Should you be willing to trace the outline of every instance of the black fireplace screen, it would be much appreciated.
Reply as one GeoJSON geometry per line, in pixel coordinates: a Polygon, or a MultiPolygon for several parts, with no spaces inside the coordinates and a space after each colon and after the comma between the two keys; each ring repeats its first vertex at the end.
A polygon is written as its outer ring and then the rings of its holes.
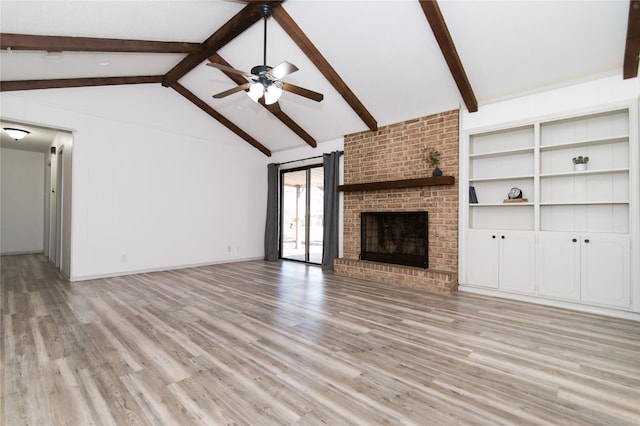
{"type": "Polygon", "coordinates": [[[428,268],[428,212],[361,212],[361,260],[366,260],[403,265],[428,268]]]}

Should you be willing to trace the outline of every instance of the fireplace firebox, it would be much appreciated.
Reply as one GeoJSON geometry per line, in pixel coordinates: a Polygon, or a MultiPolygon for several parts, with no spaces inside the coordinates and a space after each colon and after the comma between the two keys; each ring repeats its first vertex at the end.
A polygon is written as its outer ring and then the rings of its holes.
{"type": "Polygon", "coordinates": [[[360,259],[401,265],[428,268],[428,212],[361,212],[361,248],[360,259]]]}

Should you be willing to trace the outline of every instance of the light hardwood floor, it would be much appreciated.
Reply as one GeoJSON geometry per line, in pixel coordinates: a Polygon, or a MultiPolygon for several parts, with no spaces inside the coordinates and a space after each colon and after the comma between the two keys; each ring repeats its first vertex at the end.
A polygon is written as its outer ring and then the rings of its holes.
{"type": "Polygon", "coordinates": [[[2,256],[2,420],[4,425],[168,425],[281,424],[311,425],[384,424],[453,425],[463,424],[640,425],[640,323],[467,294],[445,296],[326,274],[317,267],[291,262],[244,262],[67,284],[41,255],[2,256]]]}

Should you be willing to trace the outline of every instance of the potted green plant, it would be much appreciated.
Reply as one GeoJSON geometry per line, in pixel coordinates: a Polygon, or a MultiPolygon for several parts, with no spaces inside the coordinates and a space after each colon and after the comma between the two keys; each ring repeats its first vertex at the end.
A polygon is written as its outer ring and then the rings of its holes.
{"type": "Polygon", "coordinates": [[[423,150],[424,159],[431,167],[435,167],[432,173],[432,176],[442,176],[442,172],[439,168],[440,158],[440,152],[432,148],[425,147],[423,150]]]}
{"type": "Polygon", "coordinates": [[[574,170],[577,171],[582,171],[586,170],[586,166],[589,160],[589,156],[577,156],[572,159],[574,166],[574,170]]]}

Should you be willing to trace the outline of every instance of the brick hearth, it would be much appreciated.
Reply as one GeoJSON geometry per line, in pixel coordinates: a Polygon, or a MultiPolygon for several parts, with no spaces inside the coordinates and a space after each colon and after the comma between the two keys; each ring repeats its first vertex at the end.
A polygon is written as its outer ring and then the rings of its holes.
{"type": "Polygon", "coordinates": [[[335,260],[335,273],[339,275],[375,280],[395,284],[421,288],[440,293],[457,291],[458,245],[458,168],[459,116],[458,109],[446,112],[383,127],[374,132],[366,131],[345,136],[344,147],[344,184],[364,183],[427,177],[431,175],[431,168],[423,159],[423,147],[436,148],[441,154],[440,167],[445,175],[455,176],[456,185],[365,191],[344,192],[344,257],[335,260]],[[429,211],[429,269],[424,269],[359,260],[360,246],[360,215],[361,211],[429,211]]]}

